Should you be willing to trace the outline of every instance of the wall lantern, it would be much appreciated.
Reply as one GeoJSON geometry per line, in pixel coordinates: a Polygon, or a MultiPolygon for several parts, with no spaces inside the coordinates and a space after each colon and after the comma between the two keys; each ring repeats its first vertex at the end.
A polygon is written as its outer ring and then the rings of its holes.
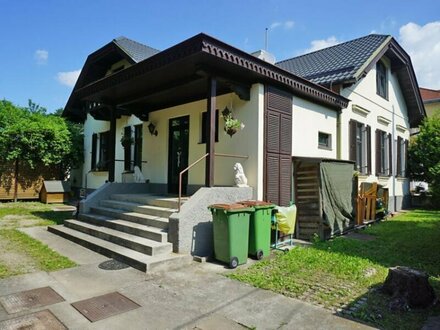
{"type": "Polygon", "coordinates": [[[158,134],[158,130],[157,132],[156,127],[151,121],[148,126],[148,129],[151,135],[157,136],[158,134]]]}

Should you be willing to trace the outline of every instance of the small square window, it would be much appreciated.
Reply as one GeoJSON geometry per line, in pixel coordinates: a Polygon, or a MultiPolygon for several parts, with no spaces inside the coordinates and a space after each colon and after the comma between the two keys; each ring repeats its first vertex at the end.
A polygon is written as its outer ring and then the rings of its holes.
{"type": "Polygon", "coordinates": [[[318,147],[324,149],[331,149],[331,134],[320,132],[318,132],[318,147]]]}

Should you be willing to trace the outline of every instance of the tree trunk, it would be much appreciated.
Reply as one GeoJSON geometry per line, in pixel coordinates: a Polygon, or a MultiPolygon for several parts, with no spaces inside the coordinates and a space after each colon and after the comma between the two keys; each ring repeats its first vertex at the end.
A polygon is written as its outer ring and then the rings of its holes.
{"type": "Polygon", "coordinates": [[[19,162],[17,158],[15,161],[15,170],[14,179],[15,183],[14,188],[14,202],[17,202],[18,198],[18,182],[19,166],[19,162]]]}
{"type": "Polygon", "coordinates": [[[392,296],[392,300],[389,306],[391,310],[406,310],[410,308],[426,308],[435,303],[437,299],[434,291],[428,280],[429,275],[424,272],[405,267],[398,266],[388,269],[390,270],[381,291],[392,296]]]}

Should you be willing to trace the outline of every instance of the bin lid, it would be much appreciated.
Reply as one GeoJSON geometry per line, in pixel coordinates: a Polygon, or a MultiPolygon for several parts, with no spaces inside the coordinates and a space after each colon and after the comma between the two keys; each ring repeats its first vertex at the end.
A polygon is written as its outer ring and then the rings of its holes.
{"type": "Polygon", "coordinates": [[[245,205],[237,203],[234,203],[230,204],[214,204],[209,206],[208,208],[211,209],[220,209],[229,212],[235,212],[252,211],[252,209],[245,205]]]}
{"type": "Polygon", "coordinates": [[[276,206],[272,203],[264,201],[252,200],[248,200],[246,201],[242,201],[238,203],[245,205],[249,207],[262,208],[273,208],[276,206]]]}

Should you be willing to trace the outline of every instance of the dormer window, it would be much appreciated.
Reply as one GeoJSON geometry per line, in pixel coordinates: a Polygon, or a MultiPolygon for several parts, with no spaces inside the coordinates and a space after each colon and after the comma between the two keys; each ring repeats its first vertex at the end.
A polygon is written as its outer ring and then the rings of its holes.
{"type": "Polygon", "coordinates": [[[387,74],[387,70],[384,64],[380,61],[376,63],[376,76],[377,94],[386,99],[388,99],[388,87],[387,74]]]}

